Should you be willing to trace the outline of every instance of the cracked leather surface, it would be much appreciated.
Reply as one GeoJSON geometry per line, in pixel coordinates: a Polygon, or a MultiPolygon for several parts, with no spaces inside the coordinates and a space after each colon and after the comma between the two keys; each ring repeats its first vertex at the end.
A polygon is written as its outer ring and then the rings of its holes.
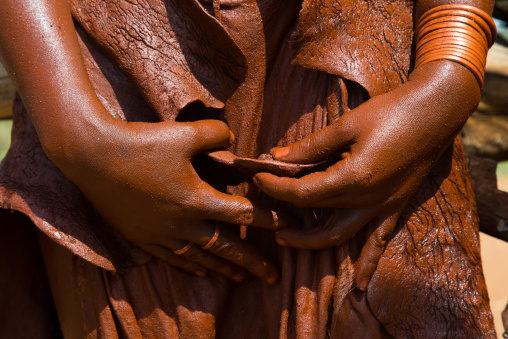
{"type": "Polygon", "coordinates": [[[152,1],[146,0],[133,3],[126,1],[71,1],[73,17],[100,42],[101,47],[128,77],[137,85],[144,97],[152,106],[162,120],[174,120],[178,112],[190,102],[201,101],[208,107],[222,108],[225,101],[242,81],[245,74],[245,58],[228,34],[216,20],[200,7],[197,1],[152,1]]]}
{"type": "Polygon", "coordinates": [[[339,1],[329,0],[317,2],[308,0],[304,2],[297,29],[293,37],[297,51],[295,62],[304,66],[321,70],[359,83],[373,96],[392,90],[406,80],[409,72],[412,37],[412,1],[405,0],[385,1],[381,2],[368,0],[354,1],[341,0],[339,1]]]}

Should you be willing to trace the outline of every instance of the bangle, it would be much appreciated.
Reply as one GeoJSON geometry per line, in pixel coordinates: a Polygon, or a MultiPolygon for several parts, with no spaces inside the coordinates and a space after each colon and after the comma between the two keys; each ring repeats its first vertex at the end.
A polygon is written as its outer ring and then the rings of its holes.
{"type": "Polygon", "coordinates": [[[487,52],[494,42],[497,33],[495,25],[491,17],[483,11],[473,6],[458,4],[449,4],[435,7],[424,13],[419,20],[416,31],[416,53],[415,68],[432,61],[446,59],[459,63],[471,71],[475,77],[481,89],[483,88],[487,52]]]}

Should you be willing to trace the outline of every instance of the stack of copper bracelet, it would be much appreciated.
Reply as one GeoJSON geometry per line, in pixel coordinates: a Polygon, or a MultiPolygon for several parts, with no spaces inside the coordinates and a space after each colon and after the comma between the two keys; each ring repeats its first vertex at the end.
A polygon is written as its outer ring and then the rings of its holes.
{"type": "Polygon", "coordinates": [[[454,61],[466,67],[474,74],[481,88],[483,88],[484,76],[487,52],[494,42],[497,32],[496,27],[491,17],[483,11],[473,6],[456,4],[449,4],[435,7],[424,13],[418,23],[416,33],[416,59],[415,68],[431,61],[445,59],[454,61]]]}

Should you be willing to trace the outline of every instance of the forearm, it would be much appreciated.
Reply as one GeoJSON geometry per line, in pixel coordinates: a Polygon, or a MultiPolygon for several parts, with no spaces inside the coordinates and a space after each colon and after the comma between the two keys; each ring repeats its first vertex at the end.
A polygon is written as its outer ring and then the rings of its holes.
{"type": "Polygon", "coordinates": [[[85,68],[68,4],[65,0],[32,0],[28,1],[4,0],[0,9],[0,58],[15,84],[47,154],[54,161],[68,155],[69,151],[65,147],[71,139],[91,133],[102,125],[102,121],[109,118],[94,92],[85,68]]]}
{"type": "MultiPolygon", "coordinates": [[[[456,70],[448,76],[446,80],[450,85],[448,90],[452,98],[456,96],[455,93],[463,95],[463,110],[467,113],[472,113],[471,107],[467,105],[475,98],[479,103],[481,88],[480,80],[476,79],[478,86],[471,85],[475,79],[467,74],[473,74],[473,67],[469,68],[458,62],[448,59],[448,63],[451,63],[456,70]],[[469,72],[461,72],[461,68],[469,72]]],[[[415,30],[423,31],[423,27],[417,27],[420,23],[420,17],[433,8],[445,5],[465,5],[475,7],[491,16],[493,9],[494,1],[490,0],[416,0],[415,7],[415,30]]],[[[441,43],[446,42],[446,47],[456,50],[462,50],[464,45],[470,51],[475,50],[479,54],[469,53],[466,58],[471,62],[482,53],[471,43],[466,44],[464,38],[457,35],[449,36],[449,30],[444,30],[444,22],[438,26],[434,25],[430,31],[446,37],[441,38],[441,43]]],[[[418,60],[416,61],[417,67],[411,75],[412,80],[422,79],[425,81],[426,74],[419,69],[418,60]]],[[[430,63],[432,68],[426,68],[437,71],[447,63],[443,60],[438,60],[430,63]]],[[[417,52],[416,58],[421,57],[422,51],[419,40],[425,41],[420,33],[417,40],[416,31],[414,39],[417,44],[417,52]]],[[[458,19],[465,19],[461,15],[452,20],[454,14],[453,10],[446,15],[453,15],[442,19],[447,19],[446,25],[451,25],[458,19]]],[[[432,50],[436,52],[436,48],[445,48],[443,45],[433,45],[431,49],[427,49],[427,51],[432,50]]],[[[477,33],[474,30],[465,34],[470,36],[477,33]]],[[[428,30],[429,21],[428,20],[424,22],[428,30]]],[[[439,36],[435,35],[430,41],[439,36]]],[[[443,55],[443,49],[441,51],[440,57],[443,55]]],[[[486,44],[485,48],[491,47],[486,44]]],[[[442,75],[438,72],[437,77],[442,75]]],[[[493,31],[489,33],[495,35],[493,31]]],[[[476,107],[474,104],[473,112],[476,107]]],[[[478,45],[482,43],[477,41],[478,45]]],[[[435,94],[439,96],[440,92],[435,94]]]]}
{"type": "Polygon", "coordinates": [[[387,114],[389,114],[388,110],[392,109],[391,114],[398,116],[396,121],[405,133],[400,138],[418,147],[413,151],[417,154],[421,151],[432,153],[439,153],[449,145],[460,131],[470,116],[475,110],[480,100],[480,88],[473,74],[466,68],[452,61],[446,60],[439,60],[422,66],[413,71],[406,83],[394,91],[387,94],[387,98],[382,98],[388,106],[387,114]]]}
{"type": "MultiPolygon", "coordinates": [[[[394,93],[390,93],[394,100],[403,105],[410,116],[417,121],[418,131],[425,131],[429,137],[435,136],[435,142],[450,141],[460,130],[468,118],[475,111],[480,99],[480,82],[471,69],[460,63],[446,58],[418,65],[411,74],[407,83],[402,86],[394,93]],[[416,115],[421,115],[421,122],[416,115]]],[[[464,4],[478,8],[487,13],[492,13],[493,2],[487,0],[459,1],[441,0],[435,1],[421,0],[416,2],[415,13],[415,25],[417,25],[421,16],[434,7],[451,4],[464,4]]],[[[449,40],[450,48],[457,48],[453,39],[450,35],[449,40]]],[[[452,17],[447,17],[449,25],[453,21],[452,17]]],[[[446,36],[443,30],[437,31],[442,36],[446,36]]],[[[475,55],[471,55],[465,58],[473,58],[468,60],[473,61],[475,55]]],[[[417,45],[421,59],[421,46],[417,45]]],[[[457,38],[461,42],[465,41],[464,38],[457,38]]],[[[441,38],[442,42],[448,38],[441,38]]],[[[422,26],[418,29],[422,32],[422,26]]]]}

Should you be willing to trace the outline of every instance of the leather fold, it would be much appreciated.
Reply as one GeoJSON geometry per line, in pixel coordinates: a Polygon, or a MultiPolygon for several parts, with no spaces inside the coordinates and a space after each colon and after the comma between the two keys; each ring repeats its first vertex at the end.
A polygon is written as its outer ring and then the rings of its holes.
{"type": "Polygon", "coordinates": [[[413,30],[413,2],[409,0],[376,1],[368,0],[331,0],[319,1],[304,0],[295,32],[292,37],[295,53],[294,63],[309,68],[327,72],[358,83],[365,88],[371,97],[387,92],[394,89],[407,80],[411,63],[411,49],[413,30]]]}
{"type": "Polygon", "coordinates": [[[138,88],[145,99],[157,113],[161,120],[174,120],[179,111],[192,102],[199,101],[208,107],[220,109],[246,76],[246,61],[245,56],[222,25],[195,0],[148,0],[132,2],[127,1],[73,0],[71,4],[72,15],[91,37],[138,88]]]}

